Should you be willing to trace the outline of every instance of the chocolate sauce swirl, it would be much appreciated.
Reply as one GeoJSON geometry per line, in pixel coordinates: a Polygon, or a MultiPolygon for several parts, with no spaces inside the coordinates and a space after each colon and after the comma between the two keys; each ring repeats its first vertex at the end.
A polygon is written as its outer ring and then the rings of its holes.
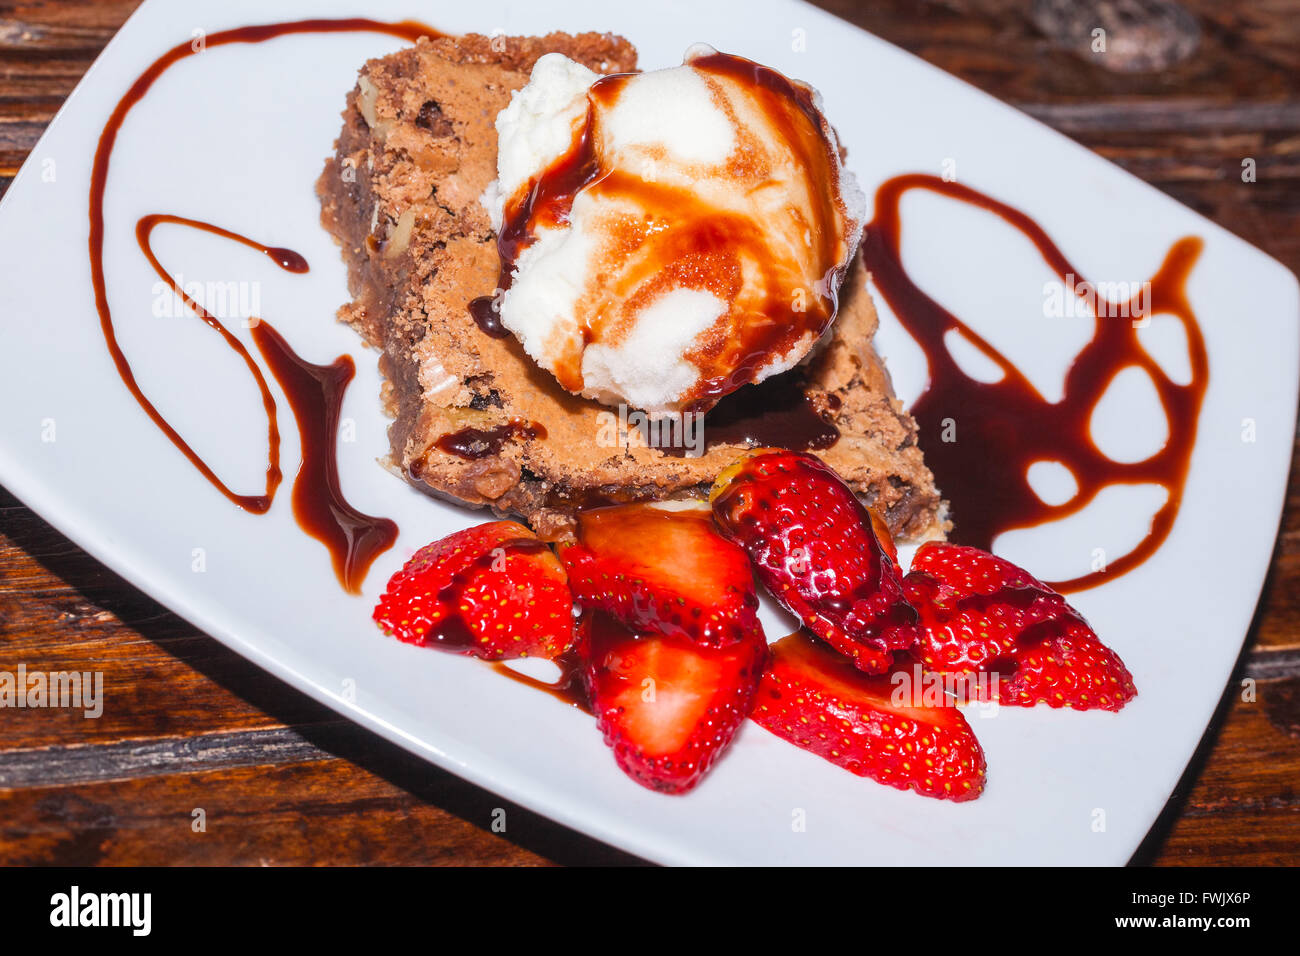
{"type": "Polygon", "coordinates": [[[1209,373],[1205,343],[1184,287],[1202,249],[1202,239],[1187,236],[1174,243],[1149,285],[1150,299],[1141,306],[1147,315],[1168,314],[1179,320],[1186,335],[1192,375],[1188,384],[1175,383],[1143,347],[1132,319],[1137,303],[1098,302],[1096,329],[1067,372],[1063,399],[1049,403],[1014,364],[959,319],[925,294],[905,271],[901,257],[901,200],[909,191],[924,190],[984,209],[1017,229],[1031,241],[1052,273],[1081,295],[1091,289],[1046,232],[1026,214],[969,187],[924,174],[908,174],[888,180],[876,191],[874,220],[868,225],[862,253],[874,285],[928,358],[930,383],[911,410],[919,425],[921,448],[942,492],[951,504],[955,541],[990,550],[998,534],[1068,517],[1086,508],[1106,486],[1126,484],[1159,484],[1169,493],[1147,533],[1131,551],[1108,562],[1108,568],[1052,583],[1060,591],[1080,591],[1126,573],[1154,554],[1169,535],[1181,503],[1209,373]],[[1131,365],[1148,373],[1170,424],[1165,447],[1143,461],[1125,464],[1106,457],[1092,441],[1089,424],[1094,409],[1117,374],[1131,365]],[[1053,505],[1042,501],[1028,483],[1028,467],[1038,461],[1059,461],[1071,471],[1079,487],[1071,501],[1053,505]],[[976,381],[961,369],[944,343],[945,334],[956,329],[1002,370],[1003,378],[991,383],[976,381]],[[944,441],[945,421],[954,422],[958,440],[944,441]]]}

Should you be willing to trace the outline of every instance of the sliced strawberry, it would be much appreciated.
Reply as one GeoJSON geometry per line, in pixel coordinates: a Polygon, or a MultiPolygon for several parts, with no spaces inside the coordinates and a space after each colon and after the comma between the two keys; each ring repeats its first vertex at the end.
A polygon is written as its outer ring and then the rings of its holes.
{"type": "Polygon", "coordinates": [[[1033,706],[1038,703],[1045,703],[1052,707],[1071,707],[1078,710],[1098,709],[1117,711],[1138,694],[1131,675],[1116,653],[1101,642],[1088,624],[1081,617],[1073,616],[1062,621],[1056,634],[1022,646],[1013,657],[991,665],[1002,676],[996,689],[1000,703],[1018,706],[1033,706]]]}
{"type": "Polygon", "coordinates": [[[1024,706],[1042,702],[1054,707],[1118,710],[1137,693],[1130,674],[1118,656],[1101,642],[1083,617],[1058,593],[1013,563],[976,548],[942,543],[928,543],[919,549],[905,580],[906,593],[920,615],[918,657],[929,670],[955,674],[983,672],[997,673],[1000,679],[990,691],[1001,703],[1024,706]]]}
{"type": "Polygon", "coordinates": [[[579,627],[578,653],[585,662],[584,676],[590,701],[599,726],[621,769],[642,786],[665,793],[681,794],[695,787],[729,744],[750,710],[767,651],[761,628],[748,632],[742,640],[721,648],[707,647],[685,637],[631,631],[603,612],[585,613],[579,627]]]}
{"type": "Polygon", "coordinates": [[[893,699],[900,688],[887,676],[865,676],[841,656],[800,632],[772,644],[769,663],[761,681],[751,719],[771,732],[851,772],[900,789],[909,789],[926,796],[961,801],[977,798],[985,785],[985,754],[961,711],[953,706],[912,706],[911,698],[898,705],[893,699]]]}
{"type": "Polygon", "coordinates": [[[716,522],[724,535],[745,549],[755,564],[759,578],[783,606],[800,617],[806,626],[871,674],[888,669],[894,652],[914,644],[916,615],[904,596],[898,564],[873,529],[872,516],[845,483],[814,455],[777,449],[758,449],[743,456],[720,474],[710,496],[716,522]]]}
{"type": "Polygon", "coordinates": [[[752,570],[745,553],[716,533],[709,509],[702,505],[684,510],[637,503],[582,511],[577,520],[576,542],[560,547],[560,556],[567,569],[575,600],[585,608],[606,611],[633,628],[686,637],[709,646],[723,646],[743,640],[757,625],[757,601],[752,570]]]}
{"type": "Polygon", "coordinates": [[[419,550],[391,579],[372,616],[385,632],[411,644],[432,646],[489,660],[536,656],[554,658],[573,644],[572,600],[563,567],[547,545],[525,527],[512,521],[495,521],[456,532],[419,550]]]}
{"type": "Polygon", "coordinates": [[[1071,611],[1064,598],[1011,562],[975,548],[932,542],[919,548],[904,584],[907,596],[918,612],[923,629],[917,653],[926,668],[951,672],[980,670],[991,661],[1013,654],[1020,636],[1030,628],[1055,620],[1071,611]]]}

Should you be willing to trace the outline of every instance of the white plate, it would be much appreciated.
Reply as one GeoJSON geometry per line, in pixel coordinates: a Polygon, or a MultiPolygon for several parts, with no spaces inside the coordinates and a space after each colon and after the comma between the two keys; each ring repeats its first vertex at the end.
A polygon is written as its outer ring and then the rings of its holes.
{"type": "MultiPolygon", "coordinates": [[[[786,0],[752,0],[743,6],[694,0],[615,4],[498,2],[452,3],[205,0],[181,4],[149,0],[112,41],[42,138],[1,205],[0,482],[92,554],[205,631],[308,694],[439,765],[580,830],[651,860],[674,863],[1124,863],[1160,811],[1210,719],[1251,618],[1274,540],[1290,454],[1297,390],[1297,282],[1280,264],[1077,145],[903,52],[813,8],[786,0]],[[1086,276],[1145,279],[1177,237],[1195,233],[1206,243],[1188,288],[1207,340],[1211,373],[1183,508],[1167,545],[1139,570],[1078,597],[1077,604],[1132,669],[1141,696],[1119,715],[1008,709],[973,723],[989,757],[989,787],[981,800],[960,805],[920,798],[861,780],[750,726],[707,782],[686,798],[657,797],[621,775],[586,716],[469,660],[402,645],[377,633],[368,613],[387,576],[419,545],[483,517],[430,501],[374,464],[387,448],[374,358],[332,314],[347,297],[340,255],[320,226],[313,183],[337,133],[343,100],[362,61],[400,46],[382,35],[291,36],[264,45],[214,48],[174,66],[128,119],[112,161],[106,211],[107,285],[123,343],[146,391],[237,489],[259,489],[264,429],[251,379],[196,321],[153,318],[154,279],[131,233],[139,215],[165,211],[209,220],[304,253],[313,270],[294,277],[227,243],[173,229],[156,237],[165,261],[190,279],[259,281],[262,313],[311,361],[353,352],[359,369],[342,414],[355,421],[356,442],[341,446],[342,486],[360,509],[394,518],[403,530],[396,547],[376,564],[359,599],[339,590],[322,547],[295,527],[286,490],[266,517],[237,511],[192,470],[124,390],[104,348],[93,307],[86,251],[88,170],[100,129],[118,99],[146,64],[191,33],[293,18],[359,15],[395,20],[415,16],[449,32],[614,29],[636,42],[644,67],[674,64],[699,39],[815,83],[867,189],[899,171],[936,171],[955,158],[960,179],[1037,217],[1086,276]],[[1253,419],[1256,441],[1242,442],[1243,419],[1253,419]]],[[[993,220],[941,200],[914,199],[907,213],[906,258],[934,295],[998,341],[1030,289],[1033,309],[1046,276],[1023,242],[993,220]]],[[[1142,525],[1141,501],[1092,520],[1082,537],[1066,530],[1018,543],[1015,555],[1046,576],[1073,558],[1078,540],[1118,547],[1142,525]]],[[[924,364],[888,321],[881,337],[901,393],[912,397],[923,386],[924,364]]],[[[1068,360],[1052,337],[1017,359],[1046,381],[1068,360]]],[[[293,474],[297,437],[286,424],[284,467],[293,474]]],[[[1147,426],[1131,420],[1120,431],[1141,438],[1147,426]]]]}

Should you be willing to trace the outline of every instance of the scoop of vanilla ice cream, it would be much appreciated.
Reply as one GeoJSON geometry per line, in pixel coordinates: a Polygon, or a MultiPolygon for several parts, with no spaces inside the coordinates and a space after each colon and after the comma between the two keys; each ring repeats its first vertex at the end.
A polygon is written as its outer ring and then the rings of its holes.
{"type": "Polygon", "coordinates": [[[587,91],[599,77],[595,72],[561,54],[551,52],[536,60],[528,85],[513,93],[509,104],[498,116],[495,124],[498,134],[497,178],[488,188],[483,199],[495,229],[501,231],[504,200],[518,193],[537,175],[570,149],[579,127],[587,118],[587,91]]]}
{"type": "Polygon", "coordinates": [[[816,92],[755,64],[696,45],[679,68],[602,78],[558,53],[540,57],[527,84],[498,116],[498,178],[483,198],[498,234],[510,284],[500,300],[501,320],[538,364],[552,372],[566,389],[608,404],[624,403],[658,417],[708,407],[727,392],[798,364],[833,320],[839,282],[858,245],[866,201],[841,162],[834,132],[824,120],[816,92]]]}

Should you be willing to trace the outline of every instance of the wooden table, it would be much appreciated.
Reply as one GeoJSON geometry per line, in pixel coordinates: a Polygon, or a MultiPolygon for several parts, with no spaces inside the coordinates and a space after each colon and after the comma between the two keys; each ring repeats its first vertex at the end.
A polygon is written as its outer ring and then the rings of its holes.
{"type": "MultiPolygon", "coordinates": [[[[0,659],[36,670],[104,670],[112,681],[112,705],[98,721],[67,710],[5,710],[0,728],[0,863],[111,864],[469,863],[474,864],[619,863],[636,861],[432,767],[331,713],[227,650],[125,583],[0,488],[0,659]],[[507,833],[492,831],[493,809],[507,808],[507,833]],[[194,831],[194,810],[205,811],[206,831],[194,831]]],[[[1030,0],[949,0],[945,2],[824,0],[822,5],[1040,118],[1300,270],[1300,0],[1244,5],[1189,1],[1204,28],[1199,50],[1183,63],[1156,74],[1124,74],[1058,48],[1034,25],[1030,0]],[[1256,160],[1257,182],[1242,183],[1242,159],[1256,160]]],[[[1137,863],[1300,863],[1300,487],[1293,473],[1282,530],[1251,634],[1216,721],[1158,825],[1136,856],[1137,863]],[[1238,687],[1243,676],[1259,681],[1255,702],[1242,702],[1238,687]]],[[[57,108],[135,5],[134,0],[0,1],[0,189],[6,187],[57,108]]]]}

